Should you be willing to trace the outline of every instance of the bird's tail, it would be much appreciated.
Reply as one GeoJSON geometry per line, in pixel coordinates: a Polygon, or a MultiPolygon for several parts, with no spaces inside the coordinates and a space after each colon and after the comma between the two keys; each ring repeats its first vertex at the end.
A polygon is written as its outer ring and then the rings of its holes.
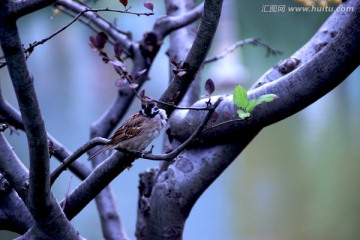
{"type": "Polygon", "coordinates": [[[107,150],[106,145],[105,145],[99,149],[88,158],[89,162],[90,161],[99,154],[106,150],[107,150]]]}

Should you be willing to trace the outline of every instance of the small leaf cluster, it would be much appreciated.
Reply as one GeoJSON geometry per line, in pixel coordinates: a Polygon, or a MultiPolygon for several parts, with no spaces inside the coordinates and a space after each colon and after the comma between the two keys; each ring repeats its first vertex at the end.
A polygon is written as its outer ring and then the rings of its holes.
{"type": "Polygon", "coordinates": [[[104,50],[105,46],[109,40],[108,36],[104,32],[100,32],[95,36],[89,36],[89,45],[94,51],[98,52],[101,57],[103,62],[107,64],[111,64],[114,68],[119,77],[114,84],[118,87],[121,88],[129,87],[134,89],[138,87],[138,83],[137,82],[142,75],[148,70],[144,69],[139,71],[132,76],[128,71],[122,58],[126,58],[127,56],[120,42],[115,42],[114,47],[114,59],[111,59],[108,55],[104,50]]]}
{"type": "MultiPolygon", "coordinates": [[[[154,7],[153,3],[150,1],[145,1],[143,4],[145,8],[149,9],[149,10],[153,11],[154,7]]],[[[126,11],[130,10],[131,8],[131,6],[127,6],[128,4],[128,0],[119,0],[120,3],[124,6],[126,11]]]]}
{"type": "Polygon", "coordinates": [[[171,65],[175,68],[171,71],[178,77],[181,77],[185,75],[187,72],[187,68],[188,70],[189,64],[186,62],[177,62],[174,60],[172,60],[170,61],[171,65]]]}
{"type": "Polygon", "coordinates": [[[251,112],[255,109],[254,108],[264,102],[270,102],[277,98],[278,98],[278,96],[274,94],[267,94],[263,95],[256,99],[253,99],[249,100],[247,95],[247,91],[241,86],[237,85],[233,93],[233,100],[234,104],[238,107],[237,113],[239,117],[239,118],[244,119],[248,118],[251,116],[251,112]]]}

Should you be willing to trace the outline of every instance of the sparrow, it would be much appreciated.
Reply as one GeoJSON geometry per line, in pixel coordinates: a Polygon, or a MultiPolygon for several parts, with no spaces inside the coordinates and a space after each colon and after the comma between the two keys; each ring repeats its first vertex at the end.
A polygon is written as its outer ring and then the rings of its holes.
{"type": "Polygon", "coordinates": [[[145,102],[142,102],[142,109],[138,112],[132,115],[119,127],[111,138],[109,142],[104,145],[101,149],[97,150],[94,154],[89,157],[89,161],[97,155],[106,150],[115,149],[121,151],[121,149],[125,149],[135,151],[143,151],[153,140],[159,136],[161,131],[165,126],[168,120],[167,116],[166,111],[162,109],[157,107],[155,102],[149,101],[145,102]]]}

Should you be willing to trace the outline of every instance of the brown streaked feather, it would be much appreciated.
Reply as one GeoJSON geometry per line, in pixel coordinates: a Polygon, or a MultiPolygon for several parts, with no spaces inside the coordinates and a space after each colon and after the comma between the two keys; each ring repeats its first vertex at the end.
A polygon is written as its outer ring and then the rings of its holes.
{"type": "Polygon", "coordinates": [[[143,129],[142,127],[144,119],[146,119],[147,118],[139,113],[136,113],[127,119],[124,123],[114,134],[111,138],[109,143],[106,145],[113,145],[120,142],[133,138],[133,137],[138,135],[143,129]]]}

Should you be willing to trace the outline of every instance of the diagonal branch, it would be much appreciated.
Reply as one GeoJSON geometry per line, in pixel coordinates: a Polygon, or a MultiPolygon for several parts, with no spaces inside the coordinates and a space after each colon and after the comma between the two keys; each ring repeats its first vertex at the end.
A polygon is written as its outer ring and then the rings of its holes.
{"type": "Polygon", "coordinates": [[[153,31],[154,32],[162,39],[163,38],[172,32],[176,30],[184,27],[194,22],[200,18],[204,7],[204,6],[203,2],[196,7],[189,11],[181,15],[175,16],[165,16],[161,18],[157,19],[157,20],[154,26],[153,31]]]}
{"type": "Polygon", "coordinates": [[[52,172],[50,176],[51,180],[51,186],[55,181],[58,177],[59,177],[61,173],[74,163],[74,161],[78,159],[81,156],[92,148],[100,144],[105,144],[109,141],[107,139],[103,139],[103,138],[98,137],[89,141],[78,149],[71,155],[64,160],[61,165],[60,165],[52,172]]]}
{"type": "Polygon", "coordinates": [[[218,106],[223,99],[222,97],[219,97],[214,104],[209,108],[207,113],[197,128],[187,140],[185,141],[175,149],[169,153],[163,154],[158,154],[144,153],[131,151],[124,149],[124,153],[130,153],[134,155],[134,156],[138,158],[139,157],[150,160],[154,160],[161,161],[165,160],[166,161],[170,160],[171,162],[175,158],[192,142],[197,138],[206,127],[206,126],[212,115],[215,111],[218,106]]]}
{"type": "Polygon", "coordinates": [[[33,83],[33,78],[27,67],[26,61],[17,27],[14,19],[9,16],[7,10],[9,1],[3,1],[0,5],[0,22],[5,24],[0,24],[0,41],[15,92],[22,117],[25,130],[28,142],[30,161],[29,188],[27,198],[23,199],[32,214],[37,225],[31,233],[35,235],[40,233],[51,238],[52,233],[45,230],[44,226],[50,226],[55,229],[61,227],[64,231],[58,237],[71,236],[74,240],[79,238],[77,233],[71,225],[66,219],[50,190],[49,157],[48,144],[45,126],[41,114],[33,83]]]}
{"type": "MultiPolygon", "coordinates": [[[[24,130],[24,127],[20,113],[13,107],[7,102],[4,99],[1,92],[1,87],[0,90],[0,115],[5,122],[10,125],[18,129],[24,130]]],[[[51,134],[47,133],[47,137],[52,146],[51,152],[58,160],[62,161],[71,155],[70,151],[66,149],[63,145],[54,138],[51,134]]],[[[83,180],[90,174],[91,170],[80,162],[75,162],[69,166],[67,166],[79,179],[83,180]]]]}
{"type": "Polygon", "coordinates": [[[27,192],[29,181],[28,182],[29,176],[28,169],[22,163],[15,153],[2,132],[0,132],[0,170],[1,172],[14,188],[24,202],[27,200],[27,192]]]}
{"type": "MultiPolygon", "coordinates": [[[[49,173],[49,156],[47,140],[45,128],[33,84],[33,78],[26,65],[26,62],[21,43],[15,23],[11,24],[11,22],[0,30],[1,44],[8,67],[9,72],[14,87],[22,117],[25,131],[27,136],[30,154],[30,164],[29,207],[35,219],[39,219],[43,220],[39,210],[39,206],[48,206],[49,199],[47,194],[50,190],[49,173]]],[[[46,209],[42,209],[41,211],[46,211],[46,209]]]]}
{"type": "MultiPolygon", "coordinates": [[[[64,211],[69,219],[71,219],[79,213],[95,196],[119,174],[125,169],[128,168],[135,159],[133,156],[127,156],[124,153],[116,152],[110,156],[110,157],[100,164],[97,167],[90,176],[73,191],[66,200],[66,204],[64,211]]],[[[175,151],[166,156],[164,155],[148,155],[149,159],[151,157],[163,157],[167,159],[175,157],[178,154],[203,130],[206,125],[206,123],[222,100],[220,97],[209,110],[202,123],[192,137],[182,145],[175,151]]],[[[100,143],[102,144],[106,143],[106,139],[96,138],[89,142],[77,151],[76,155],[84,152],[88,148],[100,143]]],[[[72,161],[77,158],[71,157],[72,161]]],[[[65,203],[64,199],[61,204],[65,203]]]]}
{"type": "Polygon", "coordinates": [[[205,58],[207,59],[203,62],[206,63],[210,63],[216,61],[225,57],[229,54],[233,52],[238,48],[246,44],[252,44],[256,46],[262,46],[266,48],[267,52],[267,56],[274,55],[278,55],[282,54],[282,52],[278,50],[272,48],[267,44],[263,42],[259,39],[253,38],[249,38],[247,39],[241,40],[235,43],[229,47],[225,49],[224,50],[223,52],[218,55],[211,57],[205,58]]]}
{"type": "Polygon", "coordinates": [[[95,12],[88,11],[88,7],[78,2],[69,0],[57,0],[56,3],[57,4],[71,10],[77,14],[82,13],[80,12],[86,11],[82,15],[95,25],[100,29],[106,33],[112,38],[120,42],[127,51],[132,52],[130,51],[134,43],[133,41],[129,40],[128,36],[126,36],[121,32],[112,24],[110,23],[102,17],[100,16],[95,12]]]}
{"type": "Polygon", "coordinates": [[[33,219],[29,211],[22,200],[18,195],[9,182],[5,178],[0,172],[0,230],[6,230],[16,232],[20,234],[24,234],[34,223],[33,219]],[[16,211],[13,210],[16,209],[16,211]]]}
{"type": "MultiPolygon", "coordinates": [[[[182,100],[186,93],[189,87],[196,75],[204,61],[209,50],[218,24],[221,12],[222,4],[222,0],[207,0],[204,5],[204,9],[203,13],[196,37],[192,46],[186,58],[182,64],[180,69],[184,69],[187,72],[183,75],[179,76],[177,75],[170,83],[167,89],[161,97],[159,101],[168,102],[173,102],[173,96],[177,95],[178,96],[175,101],[176,105],[182,100]]],[[[163,106],[163,107],[167,112],[170,116],[173,110],[163,106]]]]}
{"type": "MultiPolygon", "coordinates": [[[[116,151],[108,158],[103,162],[97,166],[91,174],[81,183],[77,187],[73,192],[69,194],[68,198],[66,200],[66,205],[64,211],[68,219],[70,220],[74,217],[92,200],[117,176],[124,170],[131,166],[132,162],[135,160],[133,157],[129,157],[122,153],[116,151]]],[[[65,202],[62,200],[61,205],[65,202]]]]}
{"type": "MultiPolygon", "coordinates": [[[[263,127],[276,119],[279,120],[286,116],[280,114],[279,108],[292,108],[295,101],[303,107],[315,100],[314,95],[320,97],[346,78],[359,64],[359,27],[359,1],[349,1],[345,2],[356,6],[357,10],[351,13],[352,17],[346,26],[347,30],[338,34],[339,40],[330,42],[315,58],[319,62],[332,57],[331,64],[318,65],[312,66],[311,62],[298,69],[304,76],[294,74],[265,85],[250,92],[250,97],[254,98],[265,93],[277,93],[281,97],[272,103],[261,105],[253,114],[253,118],[248,121],[243,121],[238,125],[233,125],[226,129],[219,129],[210,135],[205,133],[201,139],[203,142],[192,149],[186,149],[176,163],[171,165],[164,171],[157,173],[155,181],[151,171],[148,177],[143,177],[145,182],[141,184],[150,187],[141,195],[139,202],[145,206],[137,212],[143,222],[138,230],[148,238],[157,239],[181,239],[184,225],[187,217],[196,201],[206,189],[234,160],[263,127]],[[307,82],[316,81],[315,90],[308,86],[307,82]],[[305,85],[301,94],[293,88],[297,87],[301,88],[301,84],[305,85]],[[305,101],[307,94],[315,94],[305,101]],[[220,135],[223,130],[227,131],[228,135],[220,135]],[[213,139],[211,143],[206,142],[209,138],[213,139]],[[268,115],[274,118],[267,119],[268,115]],[[312,72],[306,73],[311,68],[312,72]],[[258,113],[262,118],[257,118],[258,113]]],[[[182,142],[190,136],[202,118],[201,114],[183,110],[175,112],[170,120],[170,124],[175,132],[178,140],[182,142]]],[[[237,114],[231,96],[225,98],[216,111],[219,117],[218,121],[228,120],[228,115],[221,113],[237,114]]],[[[338,21],[340,13],[334,13],[331,21],[338,21]]],[[[204,103],[204,99],[193,105],[193,107],[201,107],[204,103]]]]}
{"type": "Polygon", "coordinates": [[[12,15],[17,19],[30,13],[34,12],[50,5],[56,2],[56,0],[26,0],[24,1],[12,1],[12,5],[10,9],[9,7],[9,15],[12,15]]]}
{"type": "MultiPolygon", "coordinates": [[[[254,110],[251,118],[246,121],[231,121],[206,132],[201,138],[205,140],[214,140],[218,141],[220,138],[225,140],[237,135],[246,129],[255,129],[264,127],[279,121],[294,114],[308,106],[340,84],[360,63],[360,46],[357,44],[360,40],[360,2],[355,3],[347,0],[346,4],[354,3],[354,10],[348,18],[344,28],[338,31],[337,35],[323,47],[321,51],[314,53],[313,57],[291,72],[277,79],[256,88],[248,92],[249,99],[257,98],[262,95],[269,93],[274,93],[280,97],[274,102],[262,104],[254,110]]],[[[171,120],[173,133],[175,137],[184,141],[194,131],[195,127],[184,128],[182,124],[180,128],[178,123],[185,121],[194,124],[198,123],[202,120],[190,112],[187,115],[184,111],[171,120]]],[[[236,115],[236,107],[233,103],[232,96],[227,96],[217,109],[219,118],[217,123],[228,121],[228,116],[232,117],[236,115]]],[[[337,15],[341,14],[335,12],[329,19],[326,24],[331,24],[331,21],[340,21],[337,15]]],[[[201,100],[192,107],[201,106],[205,100],[201,100]]],[[[326,28],[325,24],[322,28],[326,28]]]]}

